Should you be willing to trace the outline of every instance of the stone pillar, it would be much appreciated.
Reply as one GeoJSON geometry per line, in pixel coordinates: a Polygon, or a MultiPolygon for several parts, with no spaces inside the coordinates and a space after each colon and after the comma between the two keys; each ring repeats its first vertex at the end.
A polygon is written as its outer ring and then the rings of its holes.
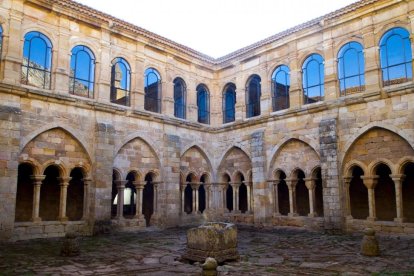
{"type": "Polygon", "coordinates": [[[135,186],[137,194],[136,197],[136,213],[134,218],[137,219],[143,219],[144,215],[143,217],[142,211],[143,212],[142,208],[143,198],[143,190],[146,183],[147,182],[142,182],[134,181],[133,184],[135,186]]]}
{"type": "Polygon", "coordinates": [[[288,215],[291,216],[295,216],[297,215],[296,210],[296,185],[298,180],[296,179],[285,179],[285,181],[288,187],[289,191],[289,201],[290,211],[288,215]]]}
{"type": "Polygon", "coordinates": [[[394,221],[399,222],[404,222],[403,204],[402,191],[402,182],[404,181],[405,177],[405,175],[390,175],[390,176],[394,182],[395,186],[396,204],[396,208],[397,216],[394,220],[394,221]]]}
{"type": "Polygon", "coordinates": [[[279,206],[278,197],[278,186],[280,182],[280,180],[273,180],[269,182],[271,182],[273,186],[273,190],[274,206],[274,211],[273,216],[280,216],[279,206]]]}
{"type": "Polygon", "coordinates": [[[347,218],[352,219],[351,208],[350,199],[350,195],[349,191],[350,187],[350,183],[352,179],[352,177],[345,177],[343,178],[344,184],[345,202],[345,214],[347,218]]]}
{"type": "Polygon", "coordinates": [[[343,208],[342,195],[340,191],[339,168],[338,151],[337,119],[335,117],[330,119],[323,119],[319,124],[319,137],[321,174],[323,185],[324,228],[328,231],[342,231],[343,227],[343,208]]]}
{"type": "Polygon", "coordinates": [[[59,217],[58,217],[60,221],[67,221],[68,219],[66,215],[67,195],[67,188],[69,185],[69,181],[73,178],[69,177],[60,177],[58,179],[60,183],[60,194],[59,213],[59,217]]]}
{"type": "Polygon", "coordinates": [[[254,188],[253,191],[254,207],[253,205],[254,215],[254,223],[256,224],[269,223],[273,215],[273,208],[272,204],[271,193],[269,193],[269,185],[266,181],[267,172],[266,151],[266,136],[263,130],[258,130],[251,134],[251,141],[250,141],[252,161],[252,184],[254,188]]]}
{"type": "Polygon", "coordinates": [[[124,200],[124,196],[125,184],[129,181],[125,180],[116,180],[115,183],[116,183],[118,192],[117,197],[117,214],[116,218],[119,220],[123,219],[123,214],[124,200]]]}
{"type": "Polygon", "coordinates": [[[205,208],[206,210],[210,210],[211,202],[210,203],[212,196],[212,187],[211,183],[201,183],[204,185],[206,197],[205,201],[206,205],[205,208]]]}
{"type": "Polygon", "coordinates": [[[185,191],[187,184],[183,184],[179,186],[181,186],[181,213],[184,214],[185,214],[185,191]]]}
{"type": "Polygon", "coordinates": [[[247,213],[252,213],[252,207],[253,205],[251,201],[252,199],[251,195],[252,191],[252,183],[250,182],[245,181],[243,182],[246,186],[247,190],[247,213]]]}
{"type": "Polygon", "coordinates": [[[316,217],[317,215],[315,212],[315,179],[309,178],[305,178],[305,184],[308,190],[309,196],[310,213],[307,215],[310,217],[316,217]]]}
{"type": "Polygon", "coordinates": [[[223,212],[229,212],[229,210],[227,208],[226,200],[226,196],[227,186],[231,184],[227,183],[220,183],[222,190],[221,188],[222,192],[222,208],[223,212]]]}
{"type": "Polygon", "coordinates": [[[82,179],[84,187],[83,207],[83,213],[82,220],[87,220],[89,217],[89,188],[92,181],[93,180],[89,178],[86,178],[82,179]]]}
{"type": "Polygon", "coordinates": [[[160,182],[153,182],[154,190],[154,200],[153,198],[154,206],[154,217],[157,217],[158,213],[158,185],[162,183],[160,182]]]}
{"type": "Polygon", "coordinates": [[[368,177],[370,176],[361,176],[361,180],[362,179],[365,186],[367,187],[368,191],[369,211],[369,216],[367,219],[371,221],[374,221],[376,218],[375,198],[375,190],[374,190],[378,180],[378,176],[368,177]]]}
{"type": "Polygon", "coordinates": [[[193,212],[194,214],[198,214],[199,212],[199,190],[200,184],[198,183],[191,183],[191,185],[193,192],[193,212]]]}
{"type": "Polygon", "coordinates": [[[34,186],[32,187],[34,188],[33,195],[33,201],[32,216],[31,220],[34,222],[39,222],[42,220],[39,216],[40,195],[40,191],[42,183],[46,176],[44,175],[32,175],[31,178],[33,182],[34,186]]]}

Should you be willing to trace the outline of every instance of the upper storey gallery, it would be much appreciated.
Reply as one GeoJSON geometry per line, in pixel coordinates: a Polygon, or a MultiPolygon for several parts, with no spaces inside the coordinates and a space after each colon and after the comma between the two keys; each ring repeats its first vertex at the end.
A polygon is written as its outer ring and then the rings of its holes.
{"type": "Polygon", "coordinates": [[[67,95],[82,101],[96,101],[110,105],[155,113],[204,124],[219,125],[261,116],[277,116],[313,106],[319,106],[321,102],[331,103],[343,97],[361,97],[381,92],[386,93],[412,84],[412,52],[411,37],[414,24],[414,5],[412,1],[364,0],[316,20],[309,22],[218,59],[213,59],[186,47],[155,35],[96,11],[68,0],[38,1],[10,1],[4,1],[0,9],[2,62],[1,82],[52,94],[67,95]]]}

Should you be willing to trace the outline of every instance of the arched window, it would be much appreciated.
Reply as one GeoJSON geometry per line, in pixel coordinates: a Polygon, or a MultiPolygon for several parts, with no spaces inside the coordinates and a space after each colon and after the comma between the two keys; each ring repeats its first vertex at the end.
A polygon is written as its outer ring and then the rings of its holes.
{"type": "Polygon", "coordinates": [[[246,86],[246,114],[247,118],[248,118],[260,115],[261,111],[260,110],[261,86],[261,79],[258,75],[254,75],[249,78],[249,79],[246,86]]]}
{"type": "Polygon", "coordinates": [[[130,104],[130,95],[131,73],[130,66],[126,60],[118,57],[112,61],[111,78],[111,92],[110,99],[112,103],[129,106],[130,104]]]}
{"type": "Polygon", "coordinates": [[[223,95],[223,123],[227,123],[235,121],[235,114],[236,94],[236,86],[232,83],[228,83],[225,87],[223,95]]]}
{"type": "Polygon", "coordinates": [[[282,65],[277,67],[274,71],[272,75],[272,97],[273,111],[277,111],[289,108],[290,104],[289,99],[290,77],[289,75],[290,73],[289,67],[285,65],[282,65]]]}
{"type": "Polygon", "coordinates": [[[411,48],[409,36],[409,32],[405,28],[397,27],[399,28],[394,28],[386,32],[382,37],[380,41],[380,58],[383,82],[383,86],[386,86],[406,82],[412,79],[412,61],[411,48]]]}
{"type": "Polygon", "coordinates": [[[157,70],[153,68],[149,68],[145,70],[145,77],[144,75],[145,83],[145,98],[144,109],[150,111],[160,113],[161,111],[161,79],[160,75],[157,70]]]}
{"type": "Polygon", "coordinates": [[[324,100],[324,59],[318,54],[312,54],[307,58],[303,64],[302,69],[302,78],[304,97],[304,104],[308,104],[324,100]]]}
{"type": "Polygon", "coordinates": [[[350,42],[341,47],[338,53],[338,76],[340,84],[340,91],[342,96],[343,96],[366,90],[365,89],[364,68],[365,67],[364,62],[363,48],[361,44],[357,42],[350,42]]]}
{"type": "Polygon", "coordinates": [[[206,86],[202,84],[199,84],[196,89],[197,93],[197,97],[198,117],[198,122],[206,124],[209,124],[209,94],[208,90],[206,86]]]}
{"type": "Polygon", "coordinates": [[[94,88],[95,61],[95,57],[92,51],[87,47],[82,45],[78,45],[73,48],[71,52],[70,77],[69,89],[69,93],[79,96],[93,98],[94,88]]]}
{"type": "Polygon", "coordinates": [[[23,50],[23,57],[22,72],[21,81],[23,84],[27,84],[35,86],[41,88],[50,89],[51,81],[52,50],[52,46],[51,42],[48,37],[39,32],[30,32],[25,35],[23,50]]]}
{"type": "Polygon", "coordinates": [[[183,79],[179,78],[177,78],[173,81],[174,85],[174,115],[175,117],[185,119],[186,117],[186,85],[183,79]]]}

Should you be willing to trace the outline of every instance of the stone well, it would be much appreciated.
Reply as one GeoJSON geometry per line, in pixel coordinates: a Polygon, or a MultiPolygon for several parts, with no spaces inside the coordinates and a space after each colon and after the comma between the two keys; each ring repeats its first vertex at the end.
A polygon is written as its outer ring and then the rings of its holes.
{"type": "Polygon", "coordinates": [[[196,228],[189,229],[187,232],[187,248],[186,252],[183,256],[183,258],[191,261],[204,262],[207,257],[211,257],[217,260],[218,264],[228,260],[239,260],[239,255],[237,251],[237,228],[234,224],[228,223],[210,222],[212,223],[207,223],[196,228]]]}

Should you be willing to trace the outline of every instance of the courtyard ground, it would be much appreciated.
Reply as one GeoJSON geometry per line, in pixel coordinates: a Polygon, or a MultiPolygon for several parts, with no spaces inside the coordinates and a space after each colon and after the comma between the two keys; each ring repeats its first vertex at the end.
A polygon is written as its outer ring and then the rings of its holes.
{"type": "MultiPolygon", "coordinates": [[[[404,236],[378,236],[382,255],[378,257],[364,257],[359,254],[361,235],[329,235],[292,228],[260,229],[249,227],[239,227],[239,252],[241,256],[240,262],[231,262],[218,267],[219,275],[384,275],[414,275],[414,237],[404,236]]],[[[156,230],[130,233],[120,233],[80,238],[82,254],[77,257],[59,257],[60,249],[63,239],[54,238],[24,241],[0,244],[0,275],[163,275],[200,275],[201,271],[199,264],[190,264],[180,261],[180,257],[185,250],[186,228],[176,228],[160,231],[156,230]]]]}

